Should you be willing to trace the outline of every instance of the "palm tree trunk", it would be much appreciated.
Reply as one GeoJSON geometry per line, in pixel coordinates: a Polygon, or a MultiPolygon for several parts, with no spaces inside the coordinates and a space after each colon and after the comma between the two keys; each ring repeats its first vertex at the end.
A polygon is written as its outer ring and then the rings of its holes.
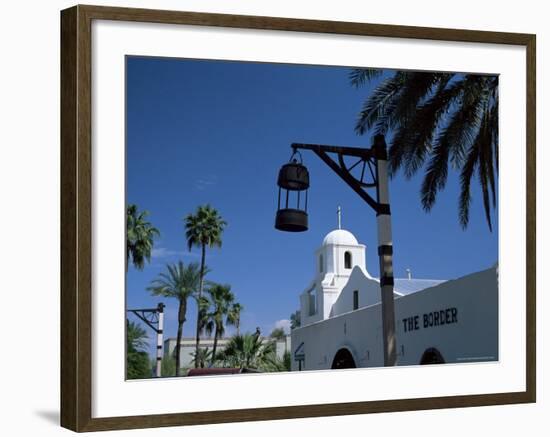
{"type": "Polygon", "coordinates": [[[238,337],[240,334],[240,317],[238,317],[236,321],[236,333],[238,337]]]}
{"type": "Polygon", "coordinates": [[[183,333],[183,325],[185,321],[185,315],[186,309],[184,304],[181,300],[180,302],[178,314],[178,328],[177,332],[176,351],[175,357],[176,363],[176,376],[180,376],[180,361],[181,345],[181,341],[183,333]]]}
{"type": "Polygon", "coordinates": [[[198,358],[200,337],[201,315],[201,310],[200,306],[202,295],[204,281],[205,259],[205,248],[206,250],[205,244],[202,244],[201,249],[201,257],[200,276],[200,280],[198,296],[197,324],[196,331],[195,357],[195,368],[198,368],[198,358]]]}
{"type": "Polygon", "coordinates": [[[219,333],[218,327],[216,326],[212,354],[211,363],[211,367],[214,364],[216,356],[217,346],[218,341],[219,333]]]}

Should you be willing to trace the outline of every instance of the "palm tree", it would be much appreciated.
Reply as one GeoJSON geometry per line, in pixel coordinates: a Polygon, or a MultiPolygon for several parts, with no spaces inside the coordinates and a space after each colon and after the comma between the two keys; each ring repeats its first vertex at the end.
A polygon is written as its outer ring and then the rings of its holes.
{"type": "Polygon", "coordinates": [[[145,260],[150,261],[153,246],[155,237],[160,237],[160,232],[145,219],[150,213],[147,211],[138,212],[138,207],[134,204],[129,204],[127,208],[127,254],[126,269],[128,269],[128,264],[131,258],[133,265],[140,271],[144,268],[145,260]]]}
{"type": "Polygon", "coordinates": [[[198,367],[202,368],[206,367],[206,363],[210,360],[212,360],[213,352],[206,347],[207,348],[199,348],[198,355],[197,352],[192,352],[191,354],[194,360],[198,362],[199,366],[198,367]]]}
{"type": "MultiPolygon", "coordinates": [[[[406,177],[410,178],[427,163],[420,194],[424,211],[430,211],[435,203],[437,193],[446,186],[449,162],[453,168],[460,172],[461,192],[459,198],[459,222],[464,229],[468,226],[471,197],[471,182],[476,172],[480,182],[487,225],[492,232],[491,209],[496,207],[495,177],[498,172],[498,76],[454,73],[432,73],[408,71],[398,71],[384,79],[376,86],[365,102],[356,123],[356,133],[363,134],[369,130],[383,134],[392,133],[393,137],[389,151],[389,170],[392,175],[402,168],[406,177]]],[[[359,87],[384,73],[380,70],[355,69],[349,74],[352,85],[359,87]]]]}
{"type": "Polygon", "coordinates": [[[227,324],[233,326],[235,326],[237,335],[240,335],[240,315],[244,308],[240,303],[233,303],[227,315],[227,324]]]}
{"type": "Polygon", "coordinates": [[[127,319],[127,328],[126,333],[127,339],[127,347],[126,351],[127,361],[127,379],[145,378],[150,377],[152,373],[147,352],[145,350],[148,345],[148,336],[145,330],[138,324],[127,319]]]}
{"type": "Polygon", "coordinates": [[[276,340],[283,340],[287,337],[283,328],[280,327],[278,328],[273,329],[270,335],[270,338],[272,338],[276,340]]]}
{"type": "MultiPolygon", "coordinates": [[[[196,213],[187,215],[184,220],[186,237],[189,250],[193,247],[201,247],[200,281],[198,295],[199,302],[201,298],[204,287],[206,247],[221,247],[222,243],[221,236],[227,224],[221,217],[218,211],[207,204],[198,207],[196,213]]],[[[197,319],[196,338],[195,353],[198,354],[200,338],[200,307],[197,311],[197,319]]],[[[197,360],[195,360],[195,367],[199,366],[197,360]]]]}
{"type": "MultiPolygon", "coordinates": [[[[212,313],[210,310],[212,304],[208,298],[209,297],[202,295],[199,300],[197,292],[194,296],[197,305],[199,317],[198,329],[201,336],[205,334],[210,335],[214,330],[214,323],[212,317],[212,313]]],[[[196,355],[196,350],[195,352],[193,355],[196,355]]]]}
{"type": "Polygon", "coordinates": [[[219,357],[224,363],[230,367],[246,368],[250,368],[262,370],[273,363],[276,358],[275,353],[275,341],[265,341],[260,337],[254,334],[244,334],[231,337],[224,350],[219,357]]]}
{"type": "Polygon", "coordinates": [[[138,323],[132,322],[127,319],[127,349],[131,349],[137,351],[143,351],[147,347],[148,343],[148,336],[146,332],[138,323]]]}
{"type": "Polygon", "coordinates": [[[276,372],[291,371],[291,356],[290,352],[286,351],[280,359],[275,353],[262,365],[262,370],[268,372],[276,372]]]}
{"type": "MultiPolygon", "coordinates": [[[[165,354],[162,359],[161,366],[161,374],[165,377],[176,376],[176,364],[175,357],[169,354],[165,354]]],[[[152,361],[152,366],[155,367],[156,365],[156,356],[152,361]]],[[[175,349],[174,352],[175,354],[175,349]]]]}
{"type": "Polygon", "coordinates": [[[179,303],[178,316],[178,325],[175,357],[176,361],[176,376],[180,376],[180,355],[181,341],[183,333],[183,325],[186,320],[187,304],[187,299],[195,294],[200,282],[200,272],[198,263],[191,263],[186,268],[181,260],[176,264],[167,264],[167,273],[162,273],[153,281],[148,289],[154,296],[160,296],[173,298],[177,299],[179,303]]]}
{"type": "Polygon", "coordinates": [[[214,339],[212,352],[211,365],[216,358],[217,344],[219,338],[223,337],[225,331],[224,318],[228,313],[235,298],[231,290],[231,285],[214,284],[207,289],[208,293],[213,306],[213,310],[211,314],[213,325],[207,325],[207,330],[211,333],[214,328],[214,339]]]}

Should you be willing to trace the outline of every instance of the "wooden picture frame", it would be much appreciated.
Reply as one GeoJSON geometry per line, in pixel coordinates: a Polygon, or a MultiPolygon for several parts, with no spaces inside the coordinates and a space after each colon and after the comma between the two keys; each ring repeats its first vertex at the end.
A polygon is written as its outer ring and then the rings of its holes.
{"type": "Polygon", "coordinates": [[[536,402],[536,297],[535,268],[536,260],[535,231],[536,203],[535,192],[536,84],[535,73],[536,35],[510,33],[310,20],[282,18],[87,6],[76,6],[61,12],[61,333],[61,425],[76,432],[261,420],[267,420],[447,408],[536,402]],[[92,268],[92,186],[91,182],[92,166],[92,101],[91,82],[92,42],[91,29],[93,20],[105,20],[235,28],[429,40],[522,46],[526,48],[526,189],[526,218],[527,222],[526,249],[526,391],[520,392],[340,403],[213,411],[206,411],[118,417],[92,417],[92,268]]]}

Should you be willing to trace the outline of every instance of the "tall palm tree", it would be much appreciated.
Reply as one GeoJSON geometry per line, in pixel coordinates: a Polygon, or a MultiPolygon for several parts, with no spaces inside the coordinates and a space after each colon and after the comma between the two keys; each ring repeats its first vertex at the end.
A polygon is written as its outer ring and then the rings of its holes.
{"type": "Polygon", "coordinates": [[[275,354],[275,342],[271,341],[264,341],[261,337],[254,334],[244,334],[231,337],[224,350],[220,355],[220,359],[229,367],[250,368],[262,370],[266,366],[271,365],[276,357],[275,354]]]}
{"type": "Polygon", "coordinates": [[[235,299],[234,295],[231,291],[231,285],[214,284],[207,289],[208,293],[213,306],[213,310],[211,316],[214,327],[206,326],[210,333],[213,327],[214,331],[214,339],[212,352],[211,365],[215,361],[216,357],[218,339],[222,337],[225,332],[224,317],[226,317],[235,299]]]}
{"type": "Polygon", "coordinates": [[[244,308],[240,303],[237,302],[232,304],[227,315],[227,325],[235,326],[236,330],[236,335],[240,335],[240,321],[241,313],[244,308]]]}
{"type": "MultiPolygon", "coordinates": [[[[434,73],[407,71],[398,71],[384,79],[377,85],[366,100],[360,113],[355,128],[357,133],[363,134],[369,130],[379,133],[393,135],[389,152],[389,169],[392,175],[402,168],[406,177],[410,178],[427,163],[420,193],[422,205],[425,211],[431,210],[436,200],[437,193],[446,186],[449,164],[460,173],[461,192],[459,198],[459,222],[464,229],[468,225],[471,200],[471,182],[476,172],[480,182],[486,221],[492,232],[491,209],[496,207],[496,197],[495,180],[498,173],[498,76],[455,73],[434,73]]],[[[380,70],[355,69],[350,72],[351,84],[358,88],[384,73],[380,70]]]]}
{"type": "MultiPolygon", "coordinates": [[[[207,204],[198,207],[195,214],[190,214],[185,217],[185,232],[189,251],[193,247],[199,247],[201,250],[200,281],[198,295],[199,302],[202,296],[204,283],[206,250],[207,247],[221,247],[222,243],[221,237],[227,224],[222,218],[217,210],[207,204]]],[[[197,311],[197,324],[196,333],[195,356],[198,355],[200,336],[200,307],[197,311]]],[[[199,366],[197,360],[195,360],[195,367],[199,366]]]]}
{"type": "Polygon", "coordinates": [[[198,263],[191,263],[186,268],[181,260],[176,264],[167,264],[167,273],[160,273],[158,277],[152,281],[151,286],[147,289],[155,296],[160,296],[178,299],[179,304],[178,315],[178,325],[176,347],[175,357],[176,361],[176,376],[180,376],[180,357],[181,341],[183,333],[183,326],[186,320],[187,304],[187,299],[195,294],[199,285],[200,279],[200,271],[198,263]]]}
{"type": "Polygon", "coordinates": [[[128,264],[131,258],[133,265],[139,270],[144,269],[145,260],[150,261],[152,249],[154,242],[154,238],[160,236],[160,232],[146,219],[149,214],[146,210],[139,213],[138,207],[134,204],[127,205],[127,254],[126,269],[128,269],[128,264]]]}

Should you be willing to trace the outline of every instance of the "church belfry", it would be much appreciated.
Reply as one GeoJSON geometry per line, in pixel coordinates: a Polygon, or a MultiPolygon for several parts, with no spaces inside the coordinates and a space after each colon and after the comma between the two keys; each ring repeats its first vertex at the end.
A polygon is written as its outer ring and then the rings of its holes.
{"type": "Polygon", "coordinates": [[[342,228],[342,207],[337,207],[337,228],[326,235],[321,246],[316,252],[315,287],[307,292],[309,297],[304,297],[304,303],[309,308],[302,314],[311,314],[311,322],[328,318],[332,307],[343,287],[347,282],[355,266],[360,266],[366,273],[365,245],[360,244],[352,233],[342,228]],[[316,306],[314,314],[310,311],[313,293],[315,296],[316,306]]]}

